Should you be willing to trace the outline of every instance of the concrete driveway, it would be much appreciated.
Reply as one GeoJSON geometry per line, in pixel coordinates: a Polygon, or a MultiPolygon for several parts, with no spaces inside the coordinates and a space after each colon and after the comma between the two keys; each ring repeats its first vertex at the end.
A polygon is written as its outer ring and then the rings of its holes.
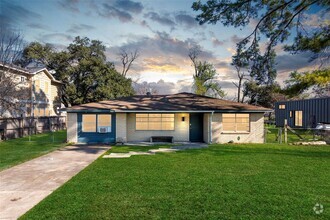
{"type": "Polygon", "coordinates": [[[102,154],[110,148],[110,146],[96,146],[78,145],[76,146],[68,146],[32,160],[0,172],[0,219],[16,219],[22,215],[50,194],[56,189],[66,182],[95,160],[102,154]]]}

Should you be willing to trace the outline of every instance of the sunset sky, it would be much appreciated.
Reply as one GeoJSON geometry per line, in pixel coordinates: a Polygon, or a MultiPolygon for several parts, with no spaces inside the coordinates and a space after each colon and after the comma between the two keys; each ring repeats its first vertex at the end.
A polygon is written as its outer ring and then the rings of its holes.
{"type": "MultiPolygon", "coordinates": [[[[57,49],[62,49],[72,42],[75,36],[80,36],[102,41],[107,48],[107,58],[116,64],[118,71],[121,67],[118,61],[118,53],[122,47],[130,51],[138,49],[140,56],[134,64],[129,74],[133,79],[139,78],[139,83],[145,81],[156,87],[160,94],[190,91],[191,87],[193,70],[188,55],[189,48],[196,45],[200,46],[203,52],[200,58],[214,64],[219,75],[218,79],[220,84],[230,97],[235,96],[236,90],[232,82],[236,80],[236,73],[230,65],[231,57],[235,51],[235,46],[238,41],[251,32],[253,23],[244,29],[225,27],[220,24],[214,25],[205,24],[201,26],[194,19],[197,14],[191,8],[193,0],[145,0],[141,1],[121,0],[0,0],[0,24],[19,30],[27,42],[38,41],[44,43],[52,43],[57,49]]],[[[281,84],[287,77],[289,71],[296,70],[302,70],[310,65],[308,61],[310,54],[291,55],[282,52],[280,45],[277,49],[278,55],[277,60],[278,80],[281,84]]],[[[313,25],[317,24],[318,20],[317,14],[311,14],[307,20],[313,25]]]]}

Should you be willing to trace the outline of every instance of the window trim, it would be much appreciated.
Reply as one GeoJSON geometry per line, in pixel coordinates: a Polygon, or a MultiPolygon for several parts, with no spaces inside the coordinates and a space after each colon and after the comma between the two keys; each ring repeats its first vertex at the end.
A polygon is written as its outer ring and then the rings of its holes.
{"type": "MultiPolygon", "coordinates": [[[[167,131],[175,131],[175,114],[173,113],[136,113],[135,116],[135,131],[167,131]],[[160,119],[164,118],[161,116],[164,115],[173,115],[173,124],[173,129],[162,129],[163,125],[162,127],[163,122],[161,119],[160,122],[159,120],[161,129],[149,129],[149,123],[152,122],[156,122],[154,121],[150,121],[150,115],[154,115],[152,114],[157,114],[161,115],[160,119]],[[137,122],[138,115],[149,115],[146,117],[139,117],[142,118],[147,118],[148,120],[146,122],[148,126],[148,128],[146,129],[137,129],[137,125],[138,121],[137,122]]],[[[172,117],[163,117],[166,118],[172,118],[172,117]]]]}

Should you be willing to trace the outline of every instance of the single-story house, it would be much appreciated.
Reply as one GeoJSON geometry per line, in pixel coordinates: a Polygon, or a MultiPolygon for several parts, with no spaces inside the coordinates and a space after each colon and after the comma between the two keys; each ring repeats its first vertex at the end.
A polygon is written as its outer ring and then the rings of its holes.
{"type": "Polygon", "coordinates": [[[280,127],[284,127],[284,122],[286,119],[288,125],[293,128],[305,128],[303,129],[311,128],[315,128],[319,122],[320,123],[330,124],[330,97],[326,97],[322,98],[316,98],[300,100],[280,101],[275,103],[275,114],[276,126],[280,127]]]}
{"type": "Polygon", "coordinates": [[[237,142],[238,143],[264,143],[264,113],[270,110],[262,107],[209,97],[188,93],[179,93],[170,95],[151,95],[124,97],[117,99],[84,104],[66,108],[67,114],[67,141],[77,143],[102,143],[125,142],[142,142],[149,141],[153,139],[169,137],[175,142],[194,142],[217,143],[237,142]]]}

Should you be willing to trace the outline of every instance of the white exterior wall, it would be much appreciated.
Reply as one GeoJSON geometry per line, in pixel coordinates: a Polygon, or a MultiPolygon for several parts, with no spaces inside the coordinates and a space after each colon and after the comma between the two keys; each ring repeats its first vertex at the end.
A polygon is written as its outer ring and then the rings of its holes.
{"type": "Polygon", "coordinates": [[[205,113],[204,112],[203,121],[203,139],[205,143],[209,143],[210,141],[210,131],[209,133],[210,127],[210,120],[211,114],[205,113]]]}
{"type": "MultiPolygon", "coordinates": [[[[189,141],[189,113],[175,113],[174,130],[170,131],[138,131],[135,129],[136,123],[135,117],[136,113],[128,113],[127,116],[127,141],[129,142],[142,141],[150,141],[150,137],[153,136],[173,136],[173,141],[178,142],[189,141]],[[185,117],[185,121],[182,121],[182,117],[185,117]]],[[[118,126],[122,126],[122,122],[121,122],[116,121],[118,126]]]]}
{"type": "Polygon", "coordinates": [[[264,117],[263,113],[250,113],[250,132],[224,132],[222,126],[222,114],[220,113],[216,113],[213,115],[212,126],[212,143],[227,143],[231,141],[235,143],[263,143],[264,141],[264,117]]]}
{"type": "Polygon", "coordinates": [[[67,113],[67,142],[77,143],[77,128],[78,124],[77,119],[77,113],[67,113]]]}
{"type": "Polygon", "coordinates": [[[127,114],[125,113],[117,113],[116,116],[116,141],[119,142],[127,142],[127,114]]]}

